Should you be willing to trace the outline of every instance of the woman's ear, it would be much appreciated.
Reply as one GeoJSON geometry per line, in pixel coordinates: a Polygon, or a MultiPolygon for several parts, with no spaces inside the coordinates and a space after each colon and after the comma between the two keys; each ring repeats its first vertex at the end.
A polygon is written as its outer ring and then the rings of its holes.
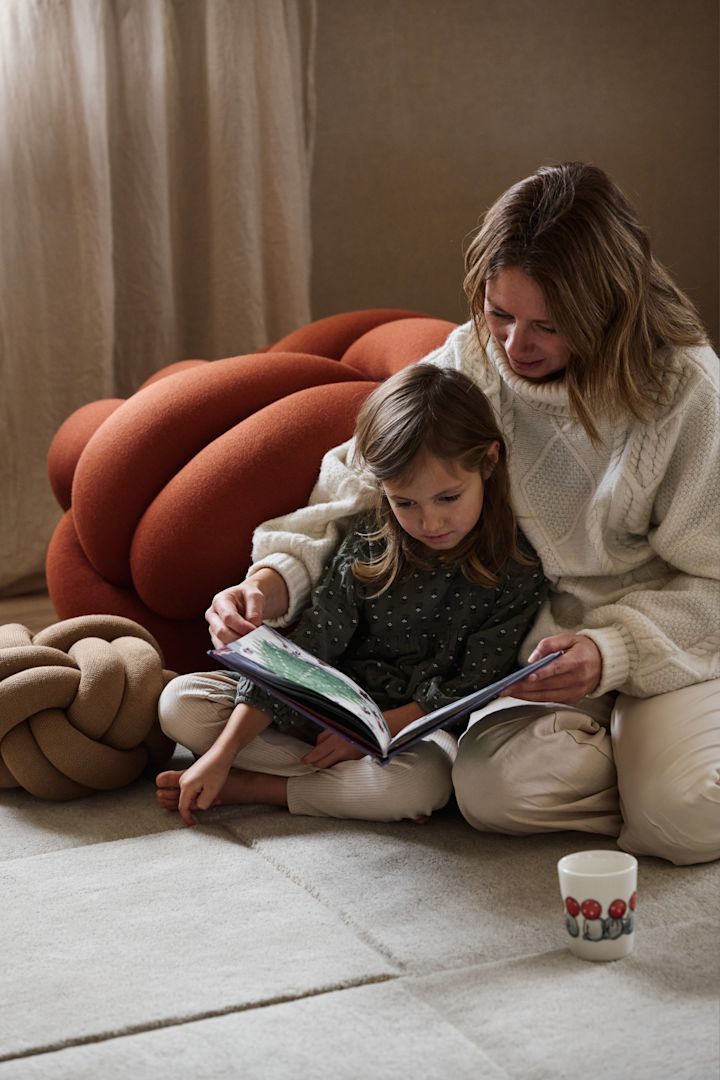
{"type": "Polygon", "coordinates": [[[483,461],[482,468],[482,473],[483,479],[488,479],[498,463],[500,454],[500,445],[499,441],[495,440],[491,444],[483,461]]]}

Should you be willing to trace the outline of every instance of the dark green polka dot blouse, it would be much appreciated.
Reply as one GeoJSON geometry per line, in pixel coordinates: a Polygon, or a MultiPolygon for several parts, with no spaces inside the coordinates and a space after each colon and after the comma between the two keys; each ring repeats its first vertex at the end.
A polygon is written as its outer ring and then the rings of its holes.
{"type": "MultiPolygon", "coordinates": [[[[306,608],[288,637],[316,656],[333,664],[361,685],[384,711],[415,701],[427,712],[453,701],[511,672],[517,665],[517,650],[548,591],[539,560],[527,566],[508,561],[496,587],[471,584],[459,568],[437,563],[429,569],[414,569],[376,598],[368,598],[367,589],[353,576],[351,566],[357,558],[366,561],[374,549],[365,534],[371,525],[366,517],[356,519],[343,543],[328,562],[306,608]]],[[[252,685],[248,680],[239,676],[235,703],[246,702],[271,714],[274,727],[313,743],[320,728],[252,685]]],[[[523,550],[535,557],[527,541],[522,537],[523,550]]],[[[448,730],[464,731],[465,719],[448,730]]]]}

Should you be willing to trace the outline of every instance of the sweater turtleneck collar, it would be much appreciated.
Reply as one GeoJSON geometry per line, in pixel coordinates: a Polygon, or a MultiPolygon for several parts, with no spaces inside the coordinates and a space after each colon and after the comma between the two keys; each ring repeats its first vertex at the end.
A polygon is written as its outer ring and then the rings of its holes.
{"type": "Polygon", "coordinates": [[[517,397],[530,406],[546,411],[565,415],[569,414],[567,390],[563,379],[543,382],[529,380],[515,373],[509,363],[505,351],[494,338],[490,336],[486,349],[487,354],[501,379],[517,397]]]}

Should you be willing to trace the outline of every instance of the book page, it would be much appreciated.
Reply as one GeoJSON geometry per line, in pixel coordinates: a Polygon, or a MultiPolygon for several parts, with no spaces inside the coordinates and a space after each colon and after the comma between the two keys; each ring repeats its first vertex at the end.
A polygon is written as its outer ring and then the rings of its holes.
{"type": "Polygon", "coordinates": [[[363,721],[374,736],[379,747],[384,749],[391,738],[384,716],[370,696],[350,678],[327,663],[319,659],[267,626],[262,626],[249,634],[229,644],[225,648],[247,658],[288,682],[297,684],[325,697],[348,710],[363,721]]]}
{"type": "Polygon", "coordinates": [[[519,669],[487,686],[472,692],[464,697],[443,706],[411,722],[394,736],[390,742],[390,749],[394,752],[433,731],[480,708],[497,697],[501,692],[532,673],[562,656],[562,651],[557,651],[519,669]]]}

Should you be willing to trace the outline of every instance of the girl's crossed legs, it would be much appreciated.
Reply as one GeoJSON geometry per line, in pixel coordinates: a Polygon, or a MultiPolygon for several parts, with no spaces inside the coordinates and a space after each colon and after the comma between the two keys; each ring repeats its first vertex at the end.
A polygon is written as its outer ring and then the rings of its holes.
{"type": "MultiPolygon", "coordinates": [[[[301,763],[301,759],[311,748],[308,743],[268,727],[239,752],[219,800],[223,803],[266,803],[285,806],[294,814],[383,821],[423,818],[446,804],[452,791],[451,772],[456,746],[452,736],[440,731],[382,766],[369,757],[341,762],[325,770],[301,763]]],[[[234,708],[236,679],[220,671],[180,676],[167,685],[159,701],[160,722],[165,733],[200,757],[214,744],[234,708]]],[[[158,802],[167,809],[177,809],[179,772],[167,771],[157,776],[158,802]]]]}

